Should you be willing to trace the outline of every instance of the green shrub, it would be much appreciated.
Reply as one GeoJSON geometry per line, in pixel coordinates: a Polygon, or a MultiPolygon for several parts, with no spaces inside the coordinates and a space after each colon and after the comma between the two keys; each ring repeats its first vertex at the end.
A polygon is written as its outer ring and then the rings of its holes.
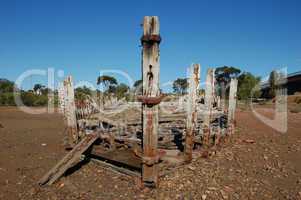
{"type": "Polygon", "coordinates": [[[35,98],[35,102],[34,100],[33,106],[44,106],[48,104],[48,97],[45,95],[40,95],[42,96],[36,96],[35,98]]]}
{"type": "Polygon", "coordinates": [[[0,105],[5,106],[14,106],[15,104],[14,97],[13,93],[4,93],[0,94],[0,105]]]}
{"type": "Polygon", "coordinates": [[[24,105],[29,106],[33,106],[36,99],[34,94],[31,92],[22,92],[21,97],[21,99],[24,105]]]}

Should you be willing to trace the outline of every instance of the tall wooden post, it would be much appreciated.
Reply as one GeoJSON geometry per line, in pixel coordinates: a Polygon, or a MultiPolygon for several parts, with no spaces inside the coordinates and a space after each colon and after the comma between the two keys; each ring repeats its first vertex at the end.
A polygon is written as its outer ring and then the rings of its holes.
{"type": "Polygon", "coordinates": [[[74,90],[73,81],[71,76],[69,76],[65,79],[64,84],[64,88],[66,96],[65,101],[65,113],[67,125],[67,133],[68,143],[65,145],[68,145],[67,148],[71,148],[77,143],[78,143],[79,138],[77,129],[76,114],[76,110],[74,96],[74,90]]]}
{"type": "Polygon", "coordinates": [[[59,105],[58,109],[59,113],[64,115],[65,109],[65,94],[64,85],[61,81],[58,85],[58,101],[59,105]]]}
{"type": "Polygon", "coordinates": [[[228,134],[233,134],[234,132],[234,126],[236,105],[237,93],[237,86],[238,82],[237,79],[231,79],[230,86],[229,100],[228,115],[228,127],[229,129],[228,134]]]}
{"type": "Polygon", "coordinates": [[[207,71],[206,81],[205,92],[205,113],[203,131],[204,129],[204,145],[208,146],[209,145],[210,135],[210,125],[212,109],[213,104],[214,92],[214,69],[210,68],[207,71]]]}
{"type": "Polygon", "coordinates": [[[159,72],[160,68],[159,57],[159,45],[161,38],[159,32],[159,21],[157,16],[145,16],[143,23],[143,35],[141,41],[143,47],[142,54],[142,74],[143,86],[142,107],[143,113],[142,117],[143,123],[143,155],[142,178],[144,185],[149,186],[156,186],[158,182],[158,169],[157,164],[159,160],[157,153],[158,133],[158,103],[160,103],[160,99],[159,97],[160,93],[159,86],[159,72]]]}
{"type": "Polygon", "coordinates": [[[185,158],[186,162],[190,162],[192,159],[192,153],[194,144],[194,140],[195,130],[197,122],[197,110],[196,103],[198,90],[199,86],[200,72],[200,65],[198,64],[194,64],[193,66],[189,68],[189,81],[188,85],[189,89],[188,92],[187,113],[186,127],[185,144],[185,158]]]}
{"type": "Polygon", "coordinates": [[[221,98],[218,94],[216,97],[216,106],[218,110],[221,110],[221,98]]]}

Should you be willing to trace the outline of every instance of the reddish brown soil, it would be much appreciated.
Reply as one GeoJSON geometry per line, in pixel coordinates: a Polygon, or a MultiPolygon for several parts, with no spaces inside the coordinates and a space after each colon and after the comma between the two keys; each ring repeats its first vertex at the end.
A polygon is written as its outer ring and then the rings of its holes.
{"type": "MultiPolygon", "coordinates": [[[[195,160],[190,164],[176,170],[160,180],[160,185],[158,189],[151,190],[138,188],[135,180],[103,169],[91,162],[84,165],[78,170],[63,178],[57,183],[51,186],[39,187],[36,182],[66,153],[62,146],[62,139],[64,128],[62,118],[56,114],[31,115],[23,113],[15,108],[1,108],[0,109],[0,136],[0,199],[6,200],[15,199],[88,199],[196,199],[301,199],[301,114],[288,113],[288,133],[282,134],[277,132],[262,123],[249,111],[237,111],[237,128],[236,133],[227,144],[210,157],[206,159],[202,158],[195,160]]],[[[260,111],[270,116],[269,110],[263,109],[260,111]]]]}

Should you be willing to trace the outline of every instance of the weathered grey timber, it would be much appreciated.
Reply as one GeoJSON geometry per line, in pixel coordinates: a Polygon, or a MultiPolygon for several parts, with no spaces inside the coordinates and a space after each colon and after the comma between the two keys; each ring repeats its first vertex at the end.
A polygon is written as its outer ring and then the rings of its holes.
{"type": "Polygon", "coordinates": [[[72,146],[77,143],[79,138],[77,128],[76,114],[76,110],[74,96],[74,91],[73,80],[71,76],[69,76],[65,79],[64,84],[64,90],[66,95],[65,102],[65,116],[67,124],[68,143],[72,146]]]}
{"type": "Polygon", "coordinates": [[[200,65],[198,64],[194,64],[193,66],[189,68],[189,81],[188,88],[189,86],[188,92],[187,113],[186,127],[185,144],[185,160],[189,163],[192,159],[192,154],[194,143],[194,139],[195,131],[197,123],[197,110],[196,103],[199,85],[200,77],[200,65]]]}
{"type": "Polygon", "coordinates": [[[214,95],[214,69],[210,68],[208,68],[206,77],[205,96],[205,113],[203,129],[204,131],[204,144],[207,145],[209,144],[210,130],[210,123],[211,119],[214,95]]]}
{"type": "Polygon", "coordinates": [[[61,81],[58,86],[58,96],[59,108],[58,106],[59,113],[64,115],[65,111],[65,97],[66,95],[65,94],[64,85],[61,81]]]}
{"type": "Polygon", "coordinates": [[[145,185],[151,185],[155,186],[158,181],[158,168],[157,164],[158,160],[157,154],[158,132],[158,105],[150,104],[149,100],[159,97],[160,93],[159,86],[159,73],[160,69],[159,54],[159,44],[161,39],[159,32],[159,20],[157,16],[145,16],[143,22],[143,35],[141,41],[143,47],[142,52],[142,69],[143,91],[143,97],[145,101],[142,106],[143,114],[143,155],[142,160],[143,164],[142,173],[142,178],[145,185]]]}
{"type": "Polygon", "coordinates": [[[228,113],[228,117],[229,131],[230,129],[229,134],[233,134],[234,132],[234,128],[235,112],[236,108],[237,90],[237,83],[238,83],[237,79],[231,79],[230,85],[229,102],[228,113]]]}

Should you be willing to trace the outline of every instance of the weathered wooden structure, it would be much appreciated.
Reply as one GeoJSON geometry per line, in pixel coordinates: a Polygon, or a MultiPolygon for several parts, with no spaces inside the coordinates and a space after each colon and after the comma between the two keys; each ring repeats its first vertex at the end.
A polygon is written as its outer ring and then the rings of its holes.
{"type": "Polygon", "coordinates": [[[158,185],[159,177],[179,165],[192,161],[194,154],[219,143],[219,137],[230,135],[221,133],[234,132],[234,118],[237,81],[231,80],[229,106],[228,110],[221,109],[220,97],[216,96],[214,87],[215,83],[214,69],[208,69],[206,81],[205,99],[204,104],[200,103],[199,87],[201,70],[199,64],[194,64],[189,68],[188,79],[189,86],[187,95],[180,98],[183,105],[178,105],[173,101],[164,103],[164,96],[160,92],[159,84],[160,64],[159,45],[161,41],[158,16],[145,16],[143,22],[143,34],[141,38],[142,48],[142,70],[143,90],[142,95],[136,98],[140,101],[128,105],[128,109],[120,113],[107,114],[100,112],[96,100],[90,97],[81,102],[75,101],[72,77],[67,77],[59,91],[60,110],[64,115],[67,127],[68,144],[72,144],[72,150],[53,168],[40,180],[40,184],[52,184],[70,168],[80,161],[83,156],[97,162],[102,167],[133,176],[139,177],[145,186],[154,187],[158,185]],[[161,106],[168,107],[175,111],[165,113],[161,106]],[[228,123],[223,119],[228,117],[228,123]]]}

